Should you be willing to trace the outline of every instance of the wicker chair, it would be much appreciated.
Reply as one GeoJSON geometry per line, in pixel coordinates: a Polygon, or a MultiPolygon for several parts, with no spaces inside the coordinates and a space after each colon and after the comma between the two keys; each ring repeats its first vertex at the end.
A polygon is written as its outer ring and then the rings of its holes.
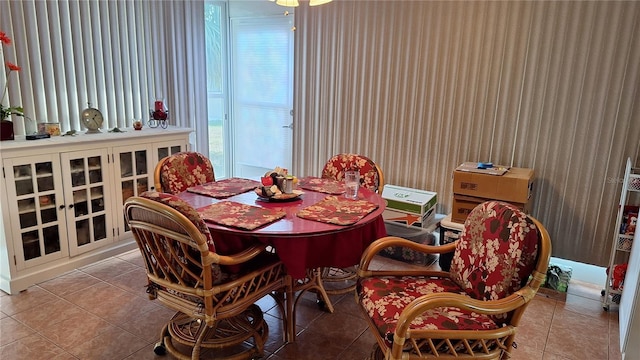
{"type": "Polygon", "coordinates": [[[147,292],[151,299],[156,299],[177,312],[162,330],[161,339],[154,349],[157,355],[167,351],[179,359],[199,359],[202,348],[210,350],[215,358],[234,359],[246,359],[264,356],[264,344],[268,334],[268,327],[263,318],[262,310],[254,303],[267,295],[273,295],[283,314],[284,341],[291,341],[292,329],[288,329],[287,317],[292,313],[292,282],[284,266],[275,254],[265,251],[265,246],[257,244],[237,254],[226,256],[215,253],[215,244],[207,227],[195,209],[171,193],[146,192],[137,197],[130,197],[125,203],[125,216],[144,259],[148,279],[147,292]]]}
{"type": "Polygon", "coordinates": [[[440,246],[421,245],[398,237],[385,237],[374,242],[364,253],[359,266],[356,300],[364,314],[377,341],[372,359],[505,359],[509,357],[518,324],[527,306],[544,280],[551,251],[550,238],[544,226],[515,207],[502,202],[490,201],[478,205],[467,218],[461,237],[455,242],[440,246]],[[370,266],[375,255],[388,246],[400,246],[427,253],[455,252],[450,272],[422,270],[372,270],[370,266]]]}
{"type": "Polygon", "coordinates": [[[213,167],[209,159],[201,153],[186,151],[173,154],[160,160],[155,168],[154,177],[155,189],[160,192],[175,194],[185,191],[187,188],[215,181],[215,176],[213,167]]]}
{"type": "MultiPolygon", "coordinates": [[[[358,170],[360,173],[360,186],[381,194],[384,183],[384,176],[380,167],[368,157],[358,154],[342,153],[335,155],[328,160],[323,167],[321,177],[342,181],[344,177],[345,172],[349,170],[358,170]]],[[[321,272],[320,276],[322,280],[327,294],[333,295],[342,294],[355,290],[356,266],[346,268],[342,268],[328,267],[315,270],[321,272]]],[[[321,306],[326,306],[325,302],[319,298],[318,301],[321,306]]]]}
{"type": "Polygon", "coordinates": [[[335,155],[328,160],[323,167],[321,177],[324,178],[334,179],[339,181],[343,181],[345,171],[350,170],[359,170],[361,175],[360,182],[361,186],[376,192],[381,193],[384,185],[384,177],[381,168],[372,160],[362,155],[343,153],[335,155]]]}

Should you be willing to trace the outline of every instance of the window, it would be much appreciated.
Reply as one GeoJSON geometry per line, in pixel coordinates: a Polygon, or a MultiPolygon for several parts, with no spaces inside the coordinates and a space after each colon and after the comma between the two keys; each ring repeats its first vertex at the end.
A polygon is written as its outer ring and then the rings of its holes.
{"type": "Polygon", "coordinates": [[[205,30],[207,73],[207,124],[209,144],[209,157],[213,165],[217,179],[228,177],[228,162],[224,155],[230,153],[226,148],[227,144],[226,140],[228,132],[227,103],[227,68],[226,64],[227,54],[226,36],[227,20],[225,2],[205,2],[205,30]]]}

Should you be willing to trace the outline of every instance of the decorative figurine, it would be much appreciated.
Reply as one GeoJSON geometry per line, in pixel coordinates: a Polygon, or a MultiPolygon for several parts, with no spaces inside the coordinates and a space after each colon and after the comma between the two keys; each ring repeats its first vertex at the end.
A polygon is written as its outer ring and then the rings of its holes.
{"type": "Polygon", "coordinates": [[[164,129],[166,129],[168,125],[168,116],[169,112],[164,106],[163,101],[159,100],[155,102],[154,109],[150,110],[150,119],[148,125],[149,127],[154,128],[160,126],[164,129]]]}

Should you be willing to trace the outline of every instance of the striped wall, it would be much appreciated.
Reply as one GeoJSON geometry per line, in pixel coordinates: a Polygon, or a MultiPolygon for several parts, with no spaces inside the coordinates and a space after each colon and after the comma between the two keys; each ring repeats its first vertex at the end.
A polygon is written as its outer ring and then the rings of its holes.
{"type": "Polygon", "coordinates": [[[439,192],[438,212],[448,213],[452,206],[452,170],[463,161],[484,161],[535,169],[536,175],[532,213],[547,226],[553,239],[553,256],[599,265],[608,264],[615,217],[626,159],[640,165],[640,2],[488,1],[363,1],[336,0],[320,7],[299,6],[296,10],[294,168],[297,173],[318,175],[324,162],[336,152],[355,152],[365,154],[381,165],[387,183],[439,192]]]}

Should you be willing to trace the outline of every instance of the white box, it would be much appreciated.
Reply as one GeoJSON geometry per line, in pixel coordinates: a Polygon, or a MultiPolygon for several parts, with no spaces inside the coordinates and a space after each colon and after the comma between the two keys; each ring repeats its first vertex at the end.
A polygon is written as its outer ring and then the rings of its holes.
{"type": "Polygon", "coordinates": [[[408,226],[415,226],[425,228],[429,227],[435,220],[437,197],[437,193],[428,191],[409,188],[392,185],[385,185],[383,189],[382,196],[386,203],[386,208],[383,214],[384,221],[391,221],[404,224],[408,226]]]}
{"type": "MultiPolygon", "coordinates": [[[[439,245],[443,245],[451,243],[457,241],[460,237],[464,229],[464,225],[452,221],[452,216],[450,214],[440,221],[440,228],[439,245]]],[[[439,255],[439,262],[440,268],[444,271],[449,271],[452,259],[454,254],[452,251],[448,253],[443,253],[439,255]]]]}

